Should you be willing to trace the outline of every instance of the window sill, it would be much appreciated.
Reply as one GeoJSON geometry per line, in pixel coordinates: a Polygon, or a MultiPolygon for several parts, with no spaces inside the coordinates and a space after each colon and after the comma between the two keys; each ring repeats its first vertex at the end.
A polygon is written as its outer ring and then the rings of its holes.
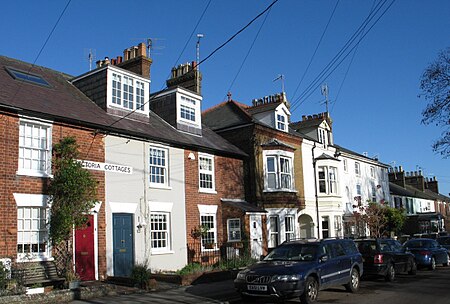
{"type": "Polygon", "coordinates": [[[161,255],[172,254],[176,253],[172,250],[169,250],[165,251],[153,251],[152,250],[151,255],[161,255]]]}
{"type": "Polygon", "coordinates": [[[35,262],[50,261],[54,261],[54,258],[52,257],[38,256],[38,255],[31,257],[28,254],[27,256],[18,254],[20,255],[17,256],[17,262],[20,263],[35,262]]]}
{"type": "Polygon", "coordinates": [[[150,183],[149,188],[157,189],[166,190],[172,190],[172,187],[171,187],[167,185],[151,184],[150,183]]]}
{"type": "Polygon", "coordinates": [[[216,193],[218,192],[213,189],[199,189],[199,193],[214,194],[218,194],[216,193]]]}
{"type": "Polygon", "coordinates": [[[266,193],[284,192],[292,193],[296,193],[299,191],[292,189],[264,189],[263,192],[266,193]]]}
{"type": "Polygon", "coordinates": [[[53,178],[53,176],[52,174],[48,174],[44,172],[33,171],[29,170],[18,170],[17,172],[16,170],[16,175],[25,176],[37,177],[48,178],[53,178]]]}

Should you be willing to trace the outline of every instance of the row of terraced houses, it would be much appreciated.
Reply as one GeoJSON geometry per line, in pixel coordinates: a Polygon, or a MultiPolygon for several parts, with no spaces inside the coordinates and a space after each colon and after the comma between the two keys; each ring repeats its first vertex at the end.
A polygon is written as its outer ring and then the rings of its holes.
{"type": "Polygon", "coordinates": [[[124,49],[123,56],[98,61],[95,69],[75,77],[56,71],[7,57],[0,57],[0,141],[2,175],[0,179],[0,258],[9,258],[17,262],[52,261],[54,254],[48,237],[49,207],[46,188],[52,177],[52,145],[69,135],[75,137],[79,146],[83,166],[92,173],[98,183],[97,205],[91,210],[87,227],[73,231],[75,271],[85,280],[104,279],[109,276],[129,276],[133,265],[146,262],[151,270],[170,271],[180,269],[189,263],[239,256],[246,250],[256,259],[284,241],[296,238],[354,237],[366,233],[356,223],[353,215],[354,209],[369,202],[388,202],[393,206],[404,209],[412,220],[408,228],[411,233],[445,231],[450,199],[438,193],[437,180],[424,178],[420,172],[404,172],[402,168],[392,168],[376,159],[352,151],[334,143],[332,120],[328,112],[303,116],[301,121],[291,122],[290,106],[284,92],[255,99],[247,104],[234,101],[229,93],[228,100],[209,109],[202,109],[201,74],[194,62],[174,67],[166,89],[155,93],[150,90],[150,71],[152,59],[147,57],[145,44],[124,49]]]}

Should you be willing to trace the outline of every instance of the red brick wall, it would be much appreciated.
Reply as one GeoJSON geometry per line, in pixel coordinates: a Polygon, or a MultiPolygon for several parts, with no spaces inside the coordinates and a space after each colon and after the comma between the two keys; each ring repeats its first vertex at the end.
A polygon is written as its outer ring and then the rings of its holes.
{"type": "MultiPolygon", "coordinates": [[[[48,182],[48,178],[23,176],[15,174],[18,168],[19,120],[17,116],[2,113],[0,117],[0,160],[2,171],[0,181],[0,256],[7,256],[13,258],[17,256],[16,245],[17,247],[17,212],[16,203],[12,193],[46,194],[46,186],[48,182]]],[[[104,147],[102,135],[93,136],[93,130],[77,128],[73,126],[53,123],[52,144],[56,143],[65,136],[72,136],[76,138],[82,158],[104,163],[104,147]]],[[[105,224],[105,220],[104,203],[98,215],[99,225],[100,227],[98,232],[99,240],[99,274],[106,273],[106,255],[105,224]]],[[[90,171],[98,181],[98,201],[105,202],[105,183],[104,172],[96,171],[90,171]]]]}
{"type": "Polygon", "coordinates": [[[244,193],[243,170],[243,164],[242,160],[220,156],[214,156],[215,179],[215,189],[218,194],[200,193],[199,190],[198,154],[196,151],[185,150],[184,154],[185,160],[186,207],[187,239],[188,243],[195,242],[190,233],[192,229],[199,226],[200,222],[200,217],[198,204],[207,205],[217,205],[218,207],[216,218],[218,243],[227,240],[226,232],[223,228],[223,216],[220,198],[233,198],[244,199],[244,193]],[[195,156],[195,160],[188,159],[188,155],[192,152],[195,156]]]}

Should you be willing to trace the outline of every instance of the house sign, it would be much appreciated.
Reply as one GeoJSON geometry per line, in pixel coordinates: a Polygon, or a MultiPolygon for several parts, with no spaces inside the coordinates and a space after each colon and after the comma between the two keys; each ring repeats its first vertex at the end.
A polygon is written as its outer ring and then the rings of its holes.
{"type": "Polygon", "coordinates": [[[114,164],[112,164],[97,162],[85,160],[78,160],[80,161],[83,168],[90,170],[102,171],[119,173],[124,174],[131,174],[133,173],[133,169],[132,167],[114,164]]]}

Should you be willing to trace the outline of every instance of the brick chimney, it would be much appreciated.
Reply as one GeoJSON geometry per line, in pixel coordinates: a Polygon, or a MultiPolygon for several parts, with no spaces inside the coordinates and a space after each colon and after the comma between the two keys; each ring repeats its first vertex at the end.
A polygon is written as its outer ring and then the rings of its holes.
{"type": "Polygon", "coordinates": [[[406,183],[405,178],[405,173],[403,170],[402,166],[398,166],[400,167],[395,167],[389,170],[388,176],[389,178],[389,182],[391,182],[403,188],[405,188],[406,183]]]}
{"type": "Polygon", "coordinates": [[[128,48],[123,51],[123,62],[121,56],[117,56],[116,64],[117,66],[135,73],[140,75],[146,78],[150,79],[150,68],[152,63],[151,59],[147,57],[146,46],[143,42],[135,46],[128,48]]]}
{"type": "Polygon", "coordinates": [[[422,174],[422,171],[420,170],[418,171],[414,171],[408,172],[410,173],[406,175],[405,180],[406,184],[411,186],[423,192],[425,189],[425,180],[422,174]]]}
{"type": "Polygon", "coordinates": [[[425,185],[426,189],[427,189],[435,193],[439,194],[438,184],[438,180],[437,182],[436,177],[431,178],[425,179],[425,185]]]}
{"type": "Polygon", "coordinates": [[[193,62],[189,63],[182,64],[177,67],[172,68],[171,73],[171,78],[168,80],[166,82],[168,89],[170,89],[179,86],[195,92],[201,96],[201,86],[202,76],[201,72],[197,68],[197,64],[194,60],[193,62]]]}

